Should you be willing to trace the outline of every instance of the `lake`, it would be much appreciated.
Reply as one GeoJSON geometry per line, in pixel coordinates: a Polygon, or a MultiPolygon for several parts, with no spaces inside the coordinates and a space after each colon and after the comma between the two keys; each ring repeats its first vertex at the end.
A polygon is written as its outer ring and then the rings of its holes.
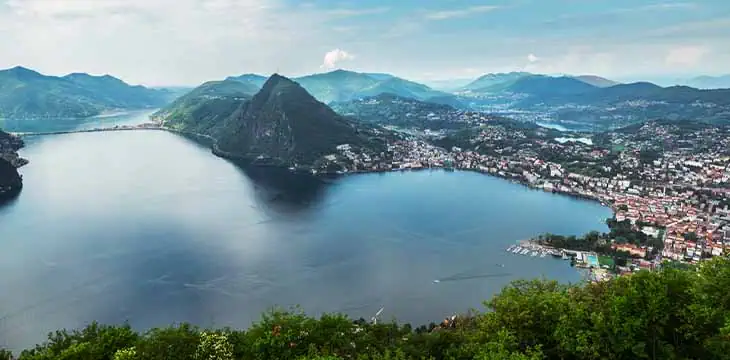
{"type": "Polygon", "coordinates": [[[590,230],[607,230],[603,222],[612,212],[596,203],[537,191],[497,178],[470,172],[429,171],[358,175],[327,181],[264,169],[246,170],[211,154],[210,150],[182,137],[160,131],[128,131],[30,137],[20,154],[32,162],[21,169],[25,188],[17,199],[0,208],[0,345],[17,350],[44,340],[46,333],[59,328],[77,328],[93,320],[108,323],[130,322],[138,330],[185,321],[201,325],[246,327],[269,307],[301,305],[310,315],[337,311],[368,319],[384,305],[383,319],[425,324],[480,305],[514,279],[543,277],[568,282],[580,281],[580,274],[565,261],[516,255],[504,251],[509,245],[542,232],[579,235],[590,230]]]}

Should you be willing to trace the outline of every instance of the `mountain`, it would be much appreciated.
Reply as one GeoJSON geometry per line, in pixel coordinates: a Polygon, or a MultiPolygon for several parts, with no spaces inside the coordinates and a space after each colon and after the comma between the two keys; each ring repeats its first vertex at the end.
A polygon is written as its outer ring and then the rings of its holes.
{"type": "Polygon", "coordinates": [[[219,155],[236,159],[247,159],[276,165],[323,169],[340,168],[342,163],[348,161],[337,155],[341,153],[337,146],[347,144],[354,153],[379,154],[387,149],[381,136],[386,131],[349,121],[309,94],[300,84],[275,73],[264,84],[260,90],[252,94],[250,85],[233,80],[207,83],[155,114],[155,118],[168,127],[185,132],[201,134],[213,138],[215,143],[214,150],[219,155]]]}
{"type": "Polygon", "coordinates": [[[262,88],[250,101],[246,101],[226,122],[218,140],[218,148],[221,152],[251,158],[262,156],[272,159],[275,163],[296,164],[312,164],[324,156],[335,153],[338,145],[348,144],[359,151],[372,147],[373,143],[349,122],[312,96],[299,84],[275,73],[267,81],[262,88]]]}
{"type": "Polygon", "coordinates": [[[427,86],[422,84],[395,77],[393,77],[380,81],[372,86],[362,89],[358,92],[358,96],[362,97],[373,96],[386,93],[393,94],[402,97],[426,101],[433,99],[454,98],[452,95],[434,90],[427,86]]]}
{"type": "Polygon", "coordinates": [[[109,75],[95,76],[84,73],[74,73],[65,76],[62,78],[78,85],[82,88],[92,92],[101,101],[123,108],[145,108],[157,104],[161,104],[167,101],[167,95],[165,91],[155,90],[138,85],[134,86],[130,85],[119,79],[109,75]]]}
{"type": "Polygon", "coordinates": [[[730,73],[729,75],[717,76],[716,77],[710,76],[701,76],[686,80],[680,82],[680,84],[701,89],[725,89],[730,88],[730,73]]]}
{"type": "MultiPolygon", "coordinates": [[[[329,72],[304,76],[293,79],[317,99],[327,104],[335,102],[342,102],[379,95],[384,93],[388,93],[424,101],[431,101],[461,107],[465,106],[454,95],[433,89],[425,85],[396,77],[390,74],[378,73],[360,73],[340,69],[329,72]]],[[[231,77],[227,79],[256,85],[260,88],[267,79],[263,76],[252,74],[247,74],[239,76],[231,77]]]]}
{"type": "Polygon", "coordinates": [[[483,75],[465,86],[460,90],[465,91],[483,92],[485,89],[493,87],[497,85],[508,85],[513,83],[517,80],[524,77],[534,75],[527,72],[511,72],[507,73],[492,73],[483,75]]]}
{"type": "Polygon", "coordinates": [[[430,99],[441,102],[450,102],[458,105],[458,101],[453,95],[432,89],[425,85],[399,78],[389,74],[369,73],[361,73],[343,70],[335,70],[330,72],[305,76],[294,79],[311,94],[320,101],[329,104],[333,102],[340,102],[373,96],[385,93],[390,93],[400,96],[426,101],[430,99]]]}
{"type": "Polygon", "coordinates": [[[385,73],[364,73],[368,76],[379,81],[386,80],[387,80],[394,77],[393,75],[385,73]]]}
{"type": "Polygon", "coordinates": [[[146,108],[160,106],[166,103],[170,97],[169,92],[149,89],[141,86],[131,86],[111,76],[93,76],[86,74],[73,74],[63,77],[47,76],[23,67],[16,67],[11,69],[0,70],[0,118],[29,118],[56,117],[79,118],[97,115],[106,110],[146,108]]]}
{"type": "Polygon", "coordinates": [[[295,78],[295,80],[313,96],[324,103],[330,103],[334,101],[345,101],[360,97],[364,97],[358,93],[364,89],[375,87],[380,81],[366,74],[342,70],[336,70],[326,73],[316,74],[295,78]]]}
{"type": "Polygon", "coordinates": [[[249,83],[254,85],[260,89],[268,78],[264,76],[256,74],[249,73],[238,76],[232,76],[227,78],[226,80],[233,80],[245,83],[249,83]]]}
{"type": "Polygon", "coordinates": [[[604,78],[599,76],[591,75],[572,76],[576,79],[584,82],[588,84],[593,86],[602,88],[604,87],[608,87],[620,84],[620,83],[615,81],[604,78]]]}
{"type": "Polygon", "coordinates": [[[205,83],[182,96],[166,107],[151,116],[162,124],[172,128],[195,133],[212,134],[222,125],[223,120],[229,117],[240,105],[241,101],[250,99],[259,91],[259,87],[249,82],[241,82],[237,80],[227,79],[223,81],[213,81],[205,83]]]}
{"type": "Polygon", "coordinates": [[[519,78],[507,86],[497,85],[490,88],[512,93],[519,93],[541,98],[550,97],[558,97],[583,94],[595,91],[597,87],[580,80],[567,76],[555,77],[543,75],[532,75],[519,78]]]}

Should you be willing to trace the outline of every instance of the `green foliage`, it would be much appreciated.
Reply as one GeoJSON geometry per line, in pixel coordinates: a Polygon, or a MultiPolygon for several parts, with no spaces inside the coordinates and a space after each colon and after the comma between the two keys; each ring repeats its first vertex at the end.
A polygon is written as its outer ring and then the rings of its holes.
{"type": "Polygon", "coordinates": [[[113,360],[133,360],[137,358],[136,351],[137,350],[133,347],[131,348],[121,349],[116,352],[114,356],[113,360]]]}
{"type": "Polygon", "coordinates": [[[0,347],[0,360],[11,360],[13,359],[12,354],[9,350],[1,349],[0,347]]]}
{"type": "MultiPolygon", "coordinates": [[[[20,359],[57,360],[63,359],[156,360],[229,360],[287,359],[300,360],[333,360],[337,359],[386,360],[424,359],[445,360],[479,359],[484,360],[595,359],[729,359],[730,350],[730,259],[716,258],[690,270],[668,268],[655,272],[644,271],[606,282],[578,285],[561,285],[556,282],[540,280],[514,282],[485,304],[487,311],[458,317],[448,326],[431,326],[432,330],[393,323],[369,324],[363,320],[354,322],[341,314],[324,315],[318,319],[307,316],[299,309],[269,311],[247,330],[203,330],[187,325],[151,330],[141,335],[134,334],[128,326],[112,327],[91,324],[85,330],[71,332],[61,331],[50,335],[47,342],[21,354],[20,359]]],[[[9,359],[9,353],[0,352],[0,359],[9,359]]]]}
{"type": "Polygon", "coordinates": [[[233,360],[233,348],[225,334],[212,332],[205,332],[205,331],[200,334],[200,341],[195,356],[195,360],[233,360]]]}

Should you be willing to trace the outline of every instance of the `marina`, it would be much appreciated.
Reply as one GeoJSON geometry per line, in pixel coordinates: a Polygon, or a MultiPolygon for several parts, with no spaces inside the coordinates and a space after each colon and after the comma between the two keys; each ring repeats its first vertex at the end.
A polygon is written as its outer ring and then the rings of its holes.
{"type": "Polygon", "coordinates": [[[506,251],[516,255],[545,258],[549,255],[556,259],[565,260],[571,260],[571,266],[579,268],[584,280],[592,282],[597,282],[606,280],[612,277],[608,269],[608,266],[600,264],[598,255],[594,253],[553,248],[541,245],[528,240],[529,241],[521,241],[517,244],[509,246],[506,251]]]}

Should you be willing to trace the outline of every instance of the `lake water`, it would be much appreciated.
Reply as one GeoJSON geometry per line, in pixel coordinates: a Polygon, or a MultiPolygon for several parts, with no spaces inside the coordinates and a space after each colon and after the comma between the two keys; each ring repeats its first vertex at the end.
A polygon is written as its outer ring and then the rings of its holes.
{"type": "Polygon", "coordinates": [[[0,345],[17,350],[42,341],[47,332],[60,328],[77,328],[93,320],[109,323],[128,321],[139,330],[186,320],[201,325],[246,327],[270,306],[300,305],[309,313],[344,312],[354,317],[369,318],[384,305],[382,318],[424,324],[480,305],[513,279],[543,277],[572,282],[581,280],[579,274],[564,261],[515,255],[504,250],[516,241],[544,232],[578,235],[593,229],[606,231],[602,221],[612,213],[597,203],[536,191],[499,179],[475,173],[432,171],[359,175],[326,182],[270,170],[244,170],[211,154],[209,150],[182,137],[160,131],[85,133],[29,138],[21,154],[32,162],[22,169],[25,187],[18,199],[0,208],[0,345]]]}

